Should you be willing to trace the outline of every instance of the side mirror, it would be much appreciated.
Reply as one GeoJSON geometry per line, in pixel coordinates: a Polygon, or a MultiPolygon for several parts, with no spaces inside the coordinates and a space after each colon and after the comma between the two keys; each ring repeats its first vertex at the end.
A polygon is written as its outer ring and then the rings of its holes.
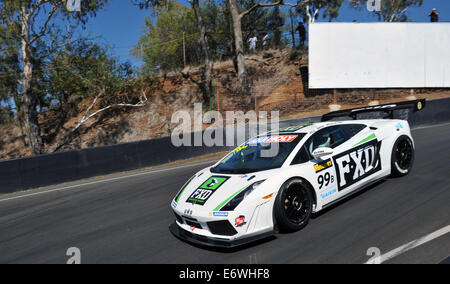
{"type": "Polygon", "coordinates": [[[326,147],[320,147],[313,151],[312,156],[317,160],[321,159],[322,157],[329,156],[333,154],[333,149],[326,147]]]}

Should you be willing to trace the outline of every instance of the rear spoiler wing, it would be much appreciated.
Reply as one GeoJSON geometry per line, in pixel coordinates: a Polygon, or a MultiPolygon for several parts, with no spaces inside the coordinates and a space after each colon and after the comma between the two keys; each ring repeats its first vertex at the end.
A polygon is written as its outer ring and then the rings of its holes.
{"type": "Polygon", "coordinates": [[[399,110],[409,110],[413,112],[420,111],[425,108],[426,104],[426,99],[421,99],[423,100],[418,100],[405,102],[401,102],[388,104],[369,107],[358,108],[333,112],[326,114],[322,116],[321,121],[324,122],[329,121],[341,117],[346,118],[350,118],[354,120],[358,120],[357,115],[364,113],[370,113],[381,112],[387,114],[382,118],[387,119],[394,119],[394,111],[399,110]]]}

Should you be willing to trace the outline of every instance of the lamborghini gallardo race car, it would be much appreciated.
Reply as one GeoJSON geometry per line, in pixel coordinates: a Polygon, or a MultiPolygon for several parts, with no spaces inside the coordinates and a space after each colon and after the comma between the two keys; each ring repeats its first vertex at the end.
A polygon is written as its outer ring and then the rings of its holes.
{"type": "Polygon", "coordinates": [[[268,133],[251,139],[230,153],[214,165],[198,172],[183,186],[170,204],[177,220],[170,226],[170,231],[178,238],[196,244],[219,247],[234,247],[273,235],[280,231],[289,232],[299,231],[307,225],[311,215],[380,180],[389,176],[401,177],[410,173],[414,160],[414,144],[408,121],[393,117],[416,112],[425,107],[425,101],[421,100],[335,112],[325,115],[320,123],[310,123],[268,133]],[[277,151],[272,155],[267,155],[274,147],[277,151]],[[378,116],[378,119],[366,119],[372,116],[378,116]]]}

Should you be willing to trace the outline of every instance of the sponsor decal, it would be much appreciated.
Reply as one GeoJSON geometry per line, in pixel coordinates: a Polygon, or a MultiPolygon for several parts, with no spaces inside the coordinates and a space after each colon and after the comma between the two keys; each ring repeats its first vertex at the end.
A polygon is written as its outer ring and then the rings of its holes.
{"type": "Polygon", "coordinates": [[[243,179],[248,178],[248,175],[243,175],[239,176],[239,178],[243,179]]]}
{"type": "Polygon", "coordinates": [[[268,139],[266,143],[289,143],[295,140],[298,136],[299,135],[279,135],[277,136],[273,136],[268,139]]]}
{"type": "Polygon", "coordinates": [[[336,156],[333,157],[335,166],[338,183],[338,191],[341,191],[359,181],[381,170],[381,164],[379,150],[382,142],[375,139],[336,156]]]}
{"type": "Polygon", "coordinates": [[[177,207],[177,203],[175,201],[172,203],[172,206],[175,210],[177,207]]]}
{"type": "Polygon", "coordinates": [[[240,216],[235,219],[235,223],[236,227],[241,227],[245,225],[246,224],[245,220],[245,216],[240,216]]]}
{"type": "Polygon", "coordinates": [[[404,128],[402,124],[399,122],[396,126],[397,130],[403,129],[404,128]]]}
{"type": "Polygon", "coordinates": [[[299,135],[274,135],[276,136],[271,136],[261,137],[250,140],[247,144],[248,145],[252,145],[268,143],[290,143],[294,141],[298,136],[299,135]]]}
{"type": "Polygon", "coordinates": [[[228,217],[229,215],[229,213],[227,212],[212,212],[212,215],[215,217],[228,217]]]}
{"type": "Polygon", "coordinates": [[[329,159],[327,160],[314,165],[315,172],[317,173],[329,168],[333,166],[331,159],[329,159]]]}
{"type": "Polygon", "coordinates": [[[261,137],[255,138],[251,140],[246,144],[250,145],[255,145],[259,144],[266,143],[266,141],[271,137],[269,136],[264,136],[266,137],[261,137]]]}
{"type": "Polygon", "coordinates": [[[230,177],[217,176],[213,176],[204,182],[199,188],[195,190],[192,194],[187,200],[186,202],[189,203],[201,205],[204,205],[208,199],[212,196],[212,194],[224,184],[229,178],[230,177]]]}
{"type": "Polygon", "coordinates": [[[244,145],[239,147],[234,150],[233,151],[234,155],[235,154],[249,147],[248,143],[247,145],[244,145]]]}
{"type": "Polygon", "coordinates": [[[337,194],[337,189],[334,189],[325,193],[321,194],[321,198],[324,199],[325,199],[335,194],[336,192],[337,194]]]}

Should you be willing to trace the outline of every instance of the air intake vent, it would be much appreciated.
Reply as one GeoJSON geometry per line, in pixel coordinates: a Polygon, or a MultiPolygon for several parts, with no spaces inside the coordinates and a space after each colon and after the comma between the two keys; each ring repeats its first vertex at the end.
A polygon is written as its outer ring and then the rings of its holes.
{"type": "Polygon", "coordinates": [[[183,224],[183,219],[180,217],[182,216],[180,216],[176,213],[174,212],[176,219],[180,224],[183,224]]]}
{"type": "Polygon", "coordinates": [[[221,221],[208,222],[207,224],[211,232],[212,233],[216,235],[231,236],[235,235],[238,233],[237,232],[230,223],[229,221],[225,220],[221,221]]]}
{"type": "Polygon", "coordinates": [[[183,218],[181,218],[181,216],[174,212],[172,213],[175,214],[175,218],[177,218],[178,223],[183,224],[183,218]]]}

